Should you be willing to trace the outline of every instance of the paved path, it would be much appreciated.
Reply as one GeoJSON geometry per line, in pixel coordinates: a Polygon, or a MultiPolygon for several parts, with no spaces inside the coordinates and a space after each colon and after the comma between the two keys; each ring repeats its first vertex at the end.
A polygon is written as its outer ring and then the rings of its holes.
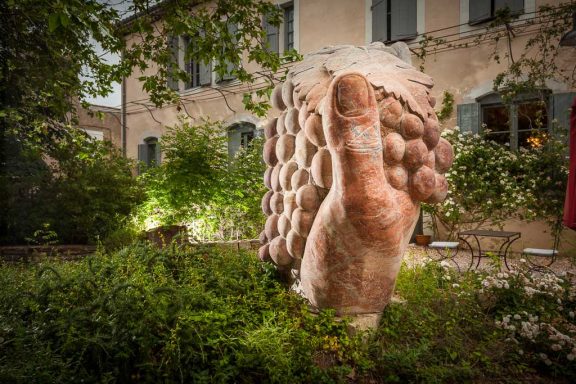
{"type": "MultiPolygon", "coordinates": [[[[426,250],[426,248],[412,244],[410,244],[404,258],[409,265],[413,265],[413,263],[422,263],[428,256],[426,250]]],[[[550,268],[557,274],[562,275],[567,272],[576,274],[576,266],[570,258],[566,257],[559,257],[552,265],[550,268]]],[[[456,257],[449,265],[456,267],[456,265],[463,271],[467,270],[470,263],[470,251],[461,249],[456,257]]],[[[521,257],[521,254],[513,254],[509,255],[508,262],[511,268],[514,268],[514,265],[518,264],[521,257]]],[[[489,265],[489,258],[482,258],[479,269],[486,269],[489,265]]],[[[504,265],[503,267],[504,271],[506,268],[504,265]]],[[[476,263],[476,258],[473,262],[476,263]]]]}

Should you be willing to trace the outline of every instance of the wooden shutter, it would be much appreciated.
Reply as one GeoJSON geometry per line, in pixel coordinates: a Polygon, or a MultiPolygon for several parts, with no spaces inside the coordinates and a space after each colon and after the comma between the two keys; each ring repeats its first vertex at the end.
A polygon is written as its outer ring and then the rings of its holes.
{"type": "Polygon", "coordinates": [[[492,4],[492,0],[469,0],[469,24],[472,25],[477,24],[490,19],[493,15],[492,4]]]}
{"type": "Polygon", "coordinates": [[[265,31],[268,45],[267,49],[271,52],[279,54],[279,28],[268,23],[266,16],[264,16],[263,21],[263,28],[265,31]]]}
{"type": "Polygon", "coordinates": [[[138,169],[138,174],[141,174],[147,165],[148,163],[147,155],[148,153],[147,148],[147,144],[139,144],[138,147],[138,162],[139,160],[138,169]]]}
{"type": "Polygon", "coordinates": [[[384,42],[389,40],[387,32],[387,0],[372,0],[372,41],[380,41],[384,42]]]}
{"type": "Polygon", "coordinates": [[[234,158],[235,154],[237,153],[241,146],[241,134],[240,130],[234,128],[228,131],[228,154],[230,159],[234,158]]]}
{"type": "Polygon", "coordinates": [[[167,86],[171,89],[177,91],[179,88],[178,78],[175,74],[179,67],[179,40],[178,36],[170,36],[168,42],[170,50],[172,63],[170,65],[169,70],[169,74],[167,80],[167,86]]]}
{"type": "Polygon", "coordinates": [[[161,150],[160,143],[157,142],[155,145],[155,152],[154,150],[155,156],[155,166],[159,166],[161,162],[161,150]]]}
{"type": "Polygon", "coordinates": [[[461,104],[457,105],[457,119],[459,128],[461,132],[468,132],[477,133],[479,132],[481,116],[481,109],[479,103],[472,103],[468,104],[461,104]]]}
{"type": "Polygon", "coordinates": [[[193,49],[192,45],[193,43],[191,36],[187,36],[183,38],[184,52],[184,57],[185,71],[189,77],[185,83],[185,90],[193,87],[198,84],[194,84],[194,60],[192,60],[190,53],[193,49]]]}
{"type": "Polygon", "coordinates": [[[495,12],[500,9],[502,9],[508,7],[512,13],[513,14],[518,14],[523,13],[524,7],[524,0],[495,0],[494,3],[494,12],[495,12]]]}
{"type": "Polygon", "coordinates": [[[554,119],[557,121],[557,126],[562,129],[569,130],[570,126],[570,116],[571,108],[573,101],[576,96],[576,92],[570,92],[568,93],[560,93],[551,95],[552,117],[554,119]]]}
{"type": "MultiPolygon", "coordinates": [[[[204,85],[211,85],[212,83],[212,64],[210,61],[206,62],[200,61],[199,66],[199,85],[203,86],[204,85]]],[[[200,30],[200,34],[201,38],[205,38],[205,32],[200,30]]]]}
{"type": "Polygon", "coordinates": [[[211,62],[206,63],[202,62],[201,61],[199,69],[200,73],[200,85],[211,85],[212,79],[212,67],[211,62]]]}
{"type": "Polygon", "coordinates": [[[414,38],[417,34],[417,0],[391,0],[391,33],[390,40],[393,41],[405,40],[414,38]]]}

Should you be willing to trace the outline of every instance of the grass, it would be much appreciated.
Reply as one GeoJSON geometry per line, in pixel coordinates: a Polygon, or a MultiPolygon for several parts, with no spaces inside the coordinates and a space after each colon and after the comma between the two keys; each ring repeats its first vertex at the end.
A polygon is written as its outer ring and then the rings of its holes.
{"type": "Polygon", "coordinates": [[[304,301],[283,287],[271,266],[260,263],[252,252],[237,252],[203,248],[179,248],[175,246],[161,250],[144,244],[137,244],[110,254],[102,252],[81,262],[46,262],[35,265],[3,264],[0,269],[0,383],[66,383],[163,382],[167,383],[258,382],[339,382],[378,383],[401,382],[573,382],[576,378],[576,364],[570,358],[570,340],[556,348],[559,341],[550,340],[550,329],[543,326],[538,337],[528,338],[519,330],[526,311],[571,339],[575,303],[570,286],[561,281],[528,297],[524,287],[541,281],[526,281],[526,273],[501,277],[509,282],[509,289],[501,288],[493,276],[471,274],[459,275],[435,263],[402,269],[397,282],[397,293],[401,299],[386,308],[379,329],[368,334],[348,335],[347,320],[335,319],[331,310],[311,315],[304,301]],[[501,322],[507,314],[517,314],[510,322],[501,322]]]}

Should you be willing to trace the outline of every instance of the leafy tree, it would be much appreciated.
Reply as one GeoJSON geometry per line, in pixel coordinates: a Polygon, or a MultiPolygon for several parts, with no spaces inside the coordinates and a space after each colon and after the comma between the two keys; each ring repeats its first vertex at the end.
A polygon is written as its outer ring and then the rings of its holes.
{"type": "MultiPolygon", "coordinates": [[[[271,88],[275,76],[283,62],[297,56],[293,51],[283,58],[268,51],[264,43],[266,35],[262,25],[262,14],[274,25],[280,25],[281,11],[265,0],[219,0],[215,2],[182,0],[155,1],[151,0],[0,0],[0,132],[1,206],[6,214],[1,221],[2,230],[12,231],[13,239],[19,239],[41,227],[48,218],[48,206],[53,217],[48,221],[60,224],[62,215],[71,214],[78,219],[80,213],[90,216],[86,209],[88,200],[79,201],[93,193],[114,200],[114,193],[122,193],[116,198],[129,197],[120,190],[107,191],[105,182],[97,183],[100,177],[119,178],[118,185],[128,185],[116,155],[109,151],[105,154],[70,130],[76,120],[77,103],[85,105],[87,96],[105,96],[112,91],[112,83],[151,67],[158,68],[154,73],[139,77],[155,106],[179,103],[178,94],[167,87],[168,76],[174,76],[184,79],[188,75],[183,71],[175,71],[167,36],[182,35],[194,36],[194,59],[216,62],[215,70],[221,75],[227,70],[227,63],[234,64],[233,74],[242,82],[252,82],[256,77],[246,70],[242,58],[259,67],[266,77],[267,86],[244,98],[247,105],[257,112],[265,113],[266,105],[258,102],[271,88]],[[89,162],[91,150],[97,150],[95,156],[108,166],[109,172],[89,162]],[[106,62],[102,57],[102,51],[120,55],[122,60],[116,64],[106,62]],[[42,161],[51,158],[58,173],[51,175],[50,170],[42,161]],[[125,38],[129,35],[139,36],[137,40],[128,44],[125,38]],[[38,215],[38,220],[11,220],[38,215]],[[229,24],[239,25],[234,33],[229,24]],[[58,199],[52,199],[52,192],[58,199]]],[[[95,208],[94,216],[83,218],[91,222],[71,222],[56,231],[70,231],[70,241],[78,239],[78,228],[85,228],[90,235],[80,237],[93,239],[96,227],[106,227],[101,220],[108,221],[95,213],[99,209],[110,212],[108,207],[95,208]]],[[[125,208],[118,208],[117,213],[125,213],[125,208]]],[[[58,233],[64,241],[67,235],[58,233]]]]}
{"type": "Polygon", "coordinates": [[[118,149],[114,148],[110,142],[104,142],[91,139],[84,132],[71,130],[68,134],[71,139],[58,141],[46,153],[37,148],[24,146],[12,138],[3,144],[9,154],[0,177],[0,244],[23,243],[29,241],[39,229],[48,228],[57,235],[59,241],[66,243],[93,243],[105,237],[122,224],[122,218],[128,215],[141,198],[140,189],[131,174],[132,162],[121,155],[118,149]],[[50,156],[47,162],[43,156],[50,156]]]}
{"type": "Polygon", "coordinates": [[[260,206],[260,200],[265,188],[262,182],[262,175],[266,167],[261,158],[262,138],[254,138],[249,147],[241,149],[233,159],[229,161],[227,147],[227,137],[221,134],[224,130],[220,123],[206,121],[201,125],[192,126],[185,120],[178,125],[169,129],[162,139],[164,161],[160,167],[152,168],[141,177],[146,187],[146,199],[138,211],[138,220],[145,228],[165,224],[187,224],[191,226],[192,234],[198,238],[229,239],[238,237],[247,238],[256,237],[263,224],[264,219],[260,206]]]}
{"type": "MultiPolygon", "coordinates": [[[[226,72],[226,61],[235,65],[233,73],[240,81],[253,82],[255,76],[246,70],[242,61],[244,52],[248,52],[247,61],[255,63],[269,74],[268,85],[272,85],[274,73],[278,71],[284,59],[267,50],[264,43],[266,35],[262,25],[262,15],[266,15],[271,24],[279,25],[281,18],[280,11],[267,1],[259,0],[234,1],[230,0],[219,0],[215,2],[180,0],[153,1],[141,0],[114,2],[90,0],[4,0],[0,2],[0,52],[2,59],[0,79],[0,118],[4,126],[21,136],[29,135],[45,144],[52,144],[56,136],[62,136],[62,120],[69,120],[76,100],[84,102],[87,96],[105,96],[110,93],[112,83],[151,66],[159,69],[154,73],[140,77],[144,89],[149,92],[150,100],[158,106],[178,102],[178,95],[167,87],[167,78],[172,75],[184,78],[188,75],[183,71],[173,72],[174,65],[167,37],[173,35],[194,36],[194,58],[207,62],[217,58],[215,70],[221,75],[226,72]],[[103,60],[97,46],[122,58],[118,64],[111,64],[103,60]],[[128,45],[125,37],[130,34],[140,38],[128,45]],[[228,27],[231,23],[239,26],[235,32],[228,27]]],[[[257,92],[262,97],[268,89],[257,92]]],[[[245,101],[254,106],[249,96],[245,101]]],[[[286,58],[296,57],[292,51],[286,58]]]]}

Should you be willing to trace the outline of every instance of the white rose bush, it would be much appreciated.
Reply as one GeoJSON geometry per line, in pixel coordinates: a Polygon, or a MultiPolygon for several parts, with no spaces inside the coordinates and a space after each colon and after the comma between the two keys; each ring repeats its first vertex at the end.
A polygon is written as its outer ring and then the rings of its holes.
{"type": "Polygon", "coordinates": [[[446,175],[449,186],[449,191],[446,199],[442,204],[430,205],[423,204],[423,209],[431,215],[435,234],[440,226],[446,229],[449,237],[453,237],[463,226],[467,228],[488,228],[501,227],[503,222],[511,218],[526,220],[543,219],[549,223],[554,233],[561,228],[560,223],[562,213],[568,170],[566,140],[560,132],[549,134],[534,134],[540,139],[532,141],[534,145],[530,149],[522,148],[516,152],[481,135],[470,132],[460,132],[459,127],[443,131],[442,136],[452,144],[455,156],[452,168],[446,175]]]}

